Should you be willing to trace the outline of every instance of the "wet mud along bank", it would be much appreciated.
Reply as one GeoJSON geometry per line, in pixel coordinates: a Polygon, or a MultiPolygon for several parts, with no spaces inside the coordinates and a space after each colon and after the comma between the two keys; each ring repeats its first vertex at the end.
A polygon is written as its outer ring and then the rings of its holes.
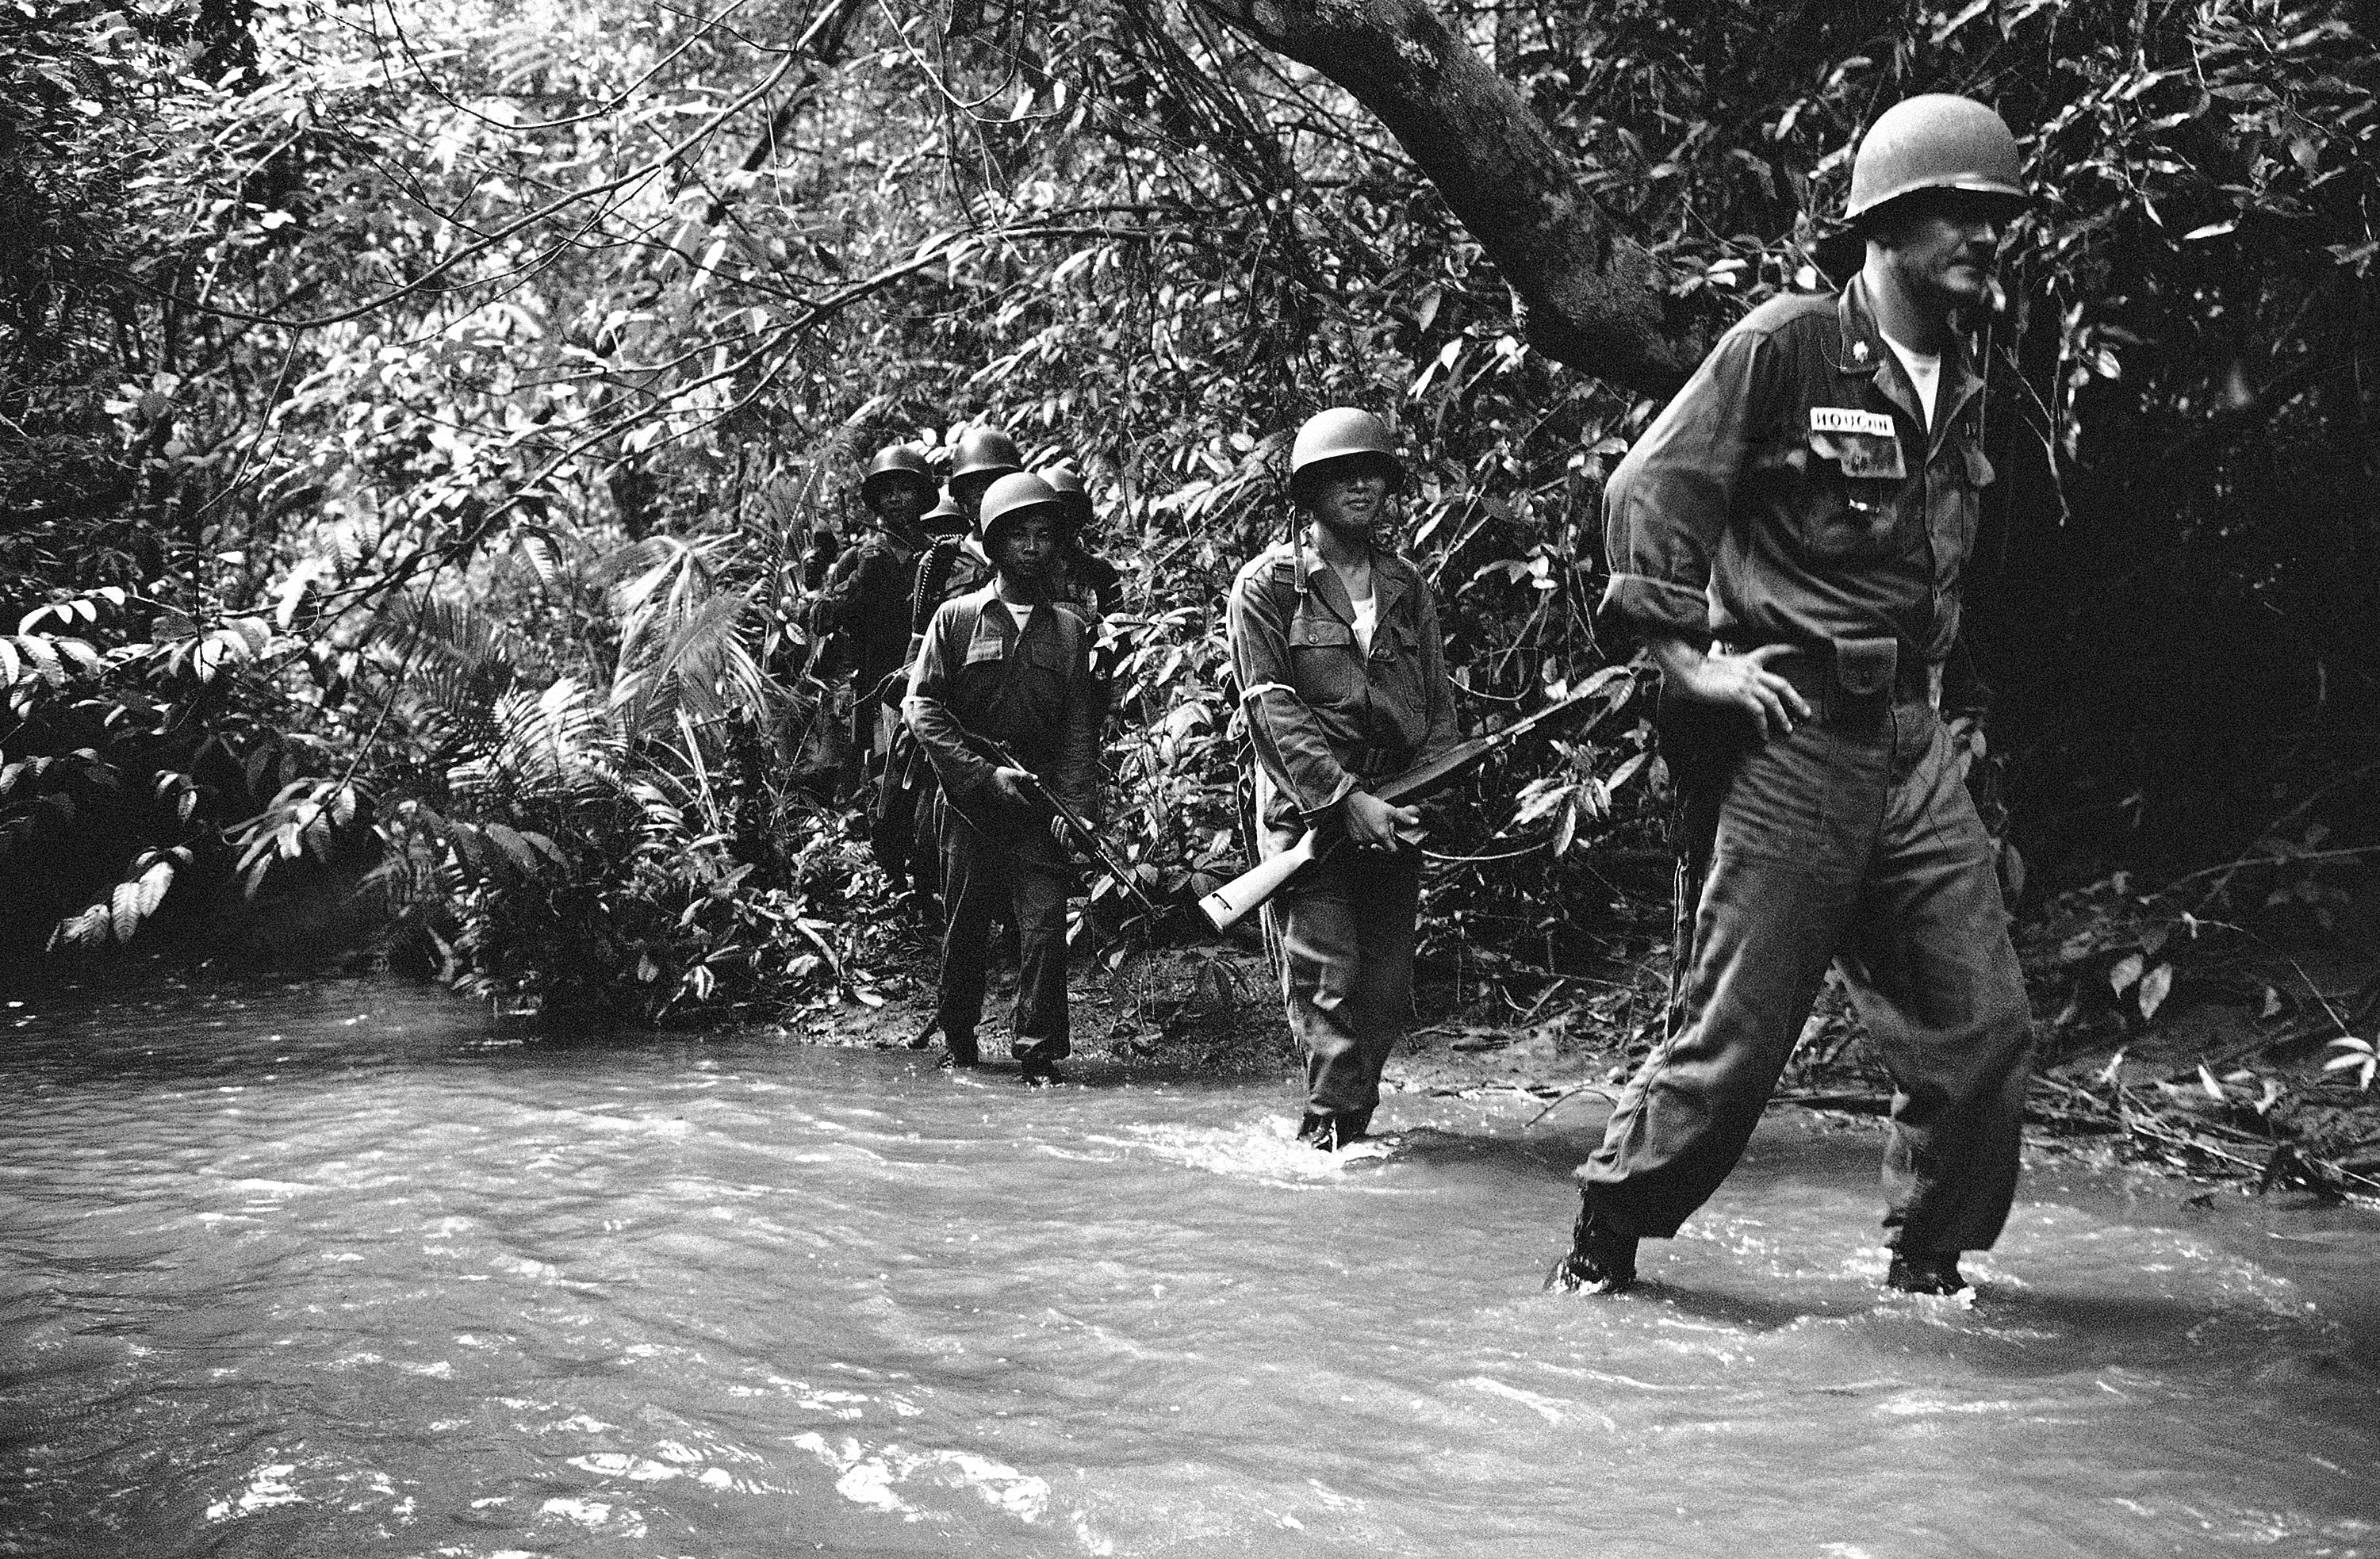
{"type": "MultiPolygon", "coordinates": [[[[2119,989],[2128,934],[2089,905],[2070,905],[2019,931],[2040,1038],[2027,1115],[2028,1150],[2104,1163],[2148,1163],[2193,1183],[2176,1194],[2194,1197],[2208,1182],[2248,1191],[2380,1200],[2380,1092],[2338,1060],[2337,1035],[2380,1029],[2380,961],[2312,950],[2289,956],[2258,949],[2201,961],[2151,1020],[2141,1017],[2137,973],[2119,989]]],[[[1667,952],[1658,950],[1556,977],[1485,960],[1453,978],[1424,981],[1418,1020],[1383,1077],[1392,1119],[1398,1098],[1452,1097],[1494,1103],[1550,1128],[1599,1118],[1657,1034],[1667,989],[1667,952]]],[[[1078,958],[1075,973],[1076,1074],[1089,1081],[1135,1077],[1290,1077],[1296,1064],[1274,976],[1261,956],[1237,947],[1162,949],[1121,960],[1119,968],[1078,958]]],[[[1828,985],[1770,1107],[1878,1121],[1890,1106],[1890,1086],[1839,986],[1828,985]]],[[[777,1031],[806,1043],[906,1047],[931,1019],[931,965],[913,960],[869,987],[871,1000],[824,1000],[790,1013],[777,1031]]],[[[987,1028],[987,1057],[1002,1057],[997,996],[987,1028]]]]}

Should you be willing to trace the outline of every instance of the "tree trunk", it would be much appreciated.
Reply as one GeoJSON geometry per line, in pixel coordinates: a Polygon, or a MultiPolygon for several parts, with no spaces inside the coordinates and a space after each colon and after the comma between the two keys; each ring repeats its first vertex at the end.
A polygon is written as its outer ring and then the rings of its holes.
{"type": "Polygon", "coordinates": [[[1448,30],[1423,0],[1195,0],[1199,6],[1273,51],[1309,66],[1346,90],[1386,125],[1499,268],[1522,302],[1526,333],[1536,349],[1587,373],[1649,393],[1665,393],[1680,384],[1710,343],[1704,322],[1670,309],[1659,265],[1643,247],[1619,233],[1582,189],[1568,156],[1513,87],[1448,30]]]}

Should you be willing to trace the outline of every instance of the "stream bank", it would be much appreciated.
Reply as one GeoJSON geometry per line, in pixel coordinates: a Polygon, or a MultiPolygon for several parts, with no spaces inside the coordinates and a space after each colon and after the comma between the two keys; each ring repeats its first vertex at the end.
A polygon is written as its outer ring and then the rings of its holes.
{"type": "MultiPolygon", "coordinates": [[[[2331,1041],[2380,1027],[2380,962],[2321,948],[2283,951],[2241,938],[2207,944],[2144,1015],[2138,968],[2126,970],[2144,935],[2080,898],[2019,929],[2040,1041],[2027,1118],[2028,1146],[2097,1163],[2149,1163],[2180,1176],[2256,1193],[2288,1190],[2325,1200],[2380,1198],[2380,1091],[2333,1062],[2345,1052],[2331,1041]]],[[[1589,1099],[1609,1100],[1657,1036],[1668,982],[1668,949],[1647,935],[1588,968],[1554,973],[1474,953],[1420,983],[1417,1023],[1383,1076],[1390,1094],[1481,1100],[1508,1095],[1550,1119],[1589,1099]]],[[[1103,960],[1078,957],[1073,985],[1077,1061],[1107,1069],[1239,1078],[1294,1074],[1295,1057],[1274,979],[1261,953],[1240,944],[1218,943],[1103,960]]],[[[1771,1107],[1879,1118],[1889,1110],[1891,1087],[1839,984],[1829,981],[1771,1107]]],[[[781,1032],[808,1043],[905,1047],[931,1018],[932,960],[914,945],[885,964],[864,999],[823,997],[787,1012],[781,1032]]],[[[1003,1055],[1005,975],[987,1003],[987,1055],[1003,1055]]]]}

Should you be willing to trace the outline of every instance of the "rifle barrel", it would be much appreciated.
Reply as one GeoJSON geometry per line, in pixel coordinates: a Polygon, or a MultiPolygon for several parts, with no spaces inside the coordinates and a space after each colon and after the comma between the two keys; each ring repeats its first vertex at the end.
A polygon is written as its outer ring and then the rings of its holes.
{"type": "Polygon", "coordinates": [[[1105,842],[1075,810],[1062,800],[1046,780],[1017,760],[1014,755],[1002,743],[967,733],[968,740],[986,758],[1026,774],[1031,792],[1059,817],[1084,850],[1108,872],[1109,876],[1153,918],[1159,913],[1159,906],[1140,886],[1136,875],[1112,853],[1105,842]]]}
{"type": "MultiPolygon", "coordinates": [[[[1384,802],[1420,797],[1499,748],[1604,695],[1601,681],[1494,732],[1461,743],[1438,757],[1389,777],[1370,792],[1384,802]]],[[[1321,854],[1315,833],[1309,829],[1294,848],[1256,864],[1201,900],[1201,908],[1218,930],[1227,929],[1257,908],[1321,854]]],[[[1618,705],[1608,703],[1605,713],[1618,705]]]]}

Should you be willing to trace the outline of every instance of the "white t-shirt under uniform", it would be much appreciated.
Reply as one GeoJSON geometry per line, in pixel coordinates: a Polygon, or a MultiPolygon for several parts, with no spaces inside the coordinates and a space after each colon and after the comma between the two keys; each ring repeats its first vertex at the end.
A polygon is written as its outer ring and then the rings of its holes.
{"type": "Polygon", "coordinates": [[[1369,659],[1377,623],[1377,592],[1359,598],[1351,598],[1354,619],[1353,627],[1362,656],[1369,659]]]}
{"type": "Polygon", "coordinates": [[[1929,438],[1934,425],[1942,363],[1940,355],[1924,355],[1912,351],[1888,334],[1883,338],[1902,366],[1919,398],[1929,438]]]}

